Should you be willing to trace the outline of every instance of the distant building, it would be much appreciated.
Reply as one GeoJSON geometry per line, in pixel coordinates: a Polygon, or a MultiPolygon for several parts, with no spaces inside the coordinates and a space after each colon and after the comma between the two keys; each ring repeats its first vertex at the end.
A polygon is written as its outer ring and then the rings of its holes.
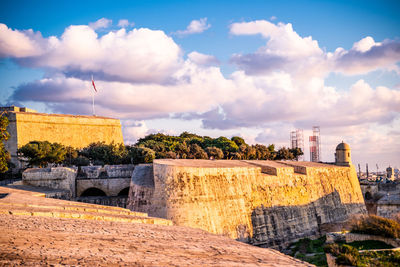
{"type": "Polygon", "coordinates": [[[393,174],[393,168],[389,166],[386,170],[387,175],[386,175],[388,179],[392,179],[392,176],[394,179],[393,174]]]}
{"type": "Polygon", "coordinates": [[[40,113],[31,109],[12,106],[10,107],[0,107],[0,112],[6,111],[6,115],[9,120],[9,125],[7,129],[11,137],[5,143],[5,149],[11,153],[11,160],[15,165],[20,167],[17,156],[17,149],[31,141],[43,141],[56,142],[66,146],[71,146],[75,148],[82,148],[94,142],[104,142],[108,144],[112,142],[117,143],[123,143],[123,139],[120,121],[117,119],[95,116],[68,115],[60,114],[50,114],[40,113]]]}

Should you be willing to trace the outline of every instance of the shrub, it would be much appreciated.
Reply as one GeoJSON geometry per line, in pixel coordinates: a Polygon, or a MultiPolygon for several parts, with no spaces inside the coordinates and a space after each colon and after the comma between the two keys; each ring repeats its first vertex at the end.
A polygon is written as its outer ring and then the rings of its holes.
{"type": "Polygon", "coordinates": [[[337,257],[336,262],[338,264],[345,265],[349,265],[356,266],[359,259],[360,255],[357,249],[349,245],[343,244],[345,245],[340,245],[336,243],[334,243],[328,245],[324,247],[324,251],[331,254],[336,257],[337,257]]]}
{"type": "Polygon", "coordinates": [[[389,219],[373,215],[367,216],[362,216],[357,220],[354,221],[351,227],[351,232],[356,233],[375,235],[386,237],[395,238],[400,238],[400,224],[394,220],[389,219]]]}

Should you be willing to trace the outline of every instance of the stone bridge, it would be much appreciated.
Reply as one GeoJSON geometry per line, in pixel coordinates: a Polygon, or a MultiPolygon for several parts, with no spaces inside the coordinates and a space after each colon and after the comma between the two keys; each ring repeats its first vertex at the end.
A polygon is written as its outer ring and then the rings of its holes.
{"type": "Polygon", "coordinates": [[[131,177],[134,169],[134,165],[108,165],[104,166],[86,166],[79,168],[70,168],[64,167],[27,169],[23,174],[23,184],[26,185],[41,187],[45,187],[62,191],[65,199],[73,199],[85,197],[126,197],[128,196],[131,177]]]}

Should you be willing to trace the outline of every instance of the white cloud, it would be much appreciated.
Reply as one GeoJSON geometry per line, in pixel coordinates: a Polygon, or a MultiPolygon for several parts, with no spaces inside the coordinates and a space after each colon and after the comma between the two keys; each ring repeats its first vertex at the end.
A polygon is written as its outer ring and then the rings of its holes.
{"type": "Polygon", "coordinates": [[[39,32],[34,35],[32,31],[22,32],[9,30],[4,24],[0,28],[0,55],[16,57],[20,58],[19,64],[34,67],[42,67],[46,69],[55,69],[76,77],[86,77],[92,74],[99,78],[117,81],[148,82],[159,82],[168,80],[181,64],[181,51],[178,45],[162,31],[154,31],[146,28],[134,29],[130,31],[123,29],[116,31],[111,31],[99,37],[93,29],[85,25],[69,26],[60,37],[42,38],[39,32]]]}
{"type": "Polygon", "coordinates": [[[136,143],[138,139],[142,138],[149,134],[149,130],[145,122],[146,121],[137,121],[126,119],[128,120],[122,120],[121,122],[123,130],[123,135],[125,144],[132,144],[136,143]]]}
{"type": "Polygon", "coordinates": [[[400,68],[396,66],[396,62],[400,61],[400,41],[386,40],[380,43],[376,43],[372,37],[367,37],[354,44],[352,49],[348,50],[341,48],[336,49],[335,53],[324,52],[319,46],[317,41],[313,40],[311,36],[307,37],[301,37],[294,31],[290,23],[286,24],[280,23],[276,24],[263,20],[249,22],[233,23],[230,27],[230,32],[234,35],[253,35],[258,34],[267,39],[266,45],[259,48],[256,52],[247,54],[234,54],[230,60],[250,75],[264,75],[277,70],[282,70],[296,76],[314,77],[322,77],[330,72],[340,72],[347,75],[364,74],[379,69],[395,70],[400,74],[400,68]]]}
{"type": "Polygon", "coordinates": [[[120,19],[118,23],[118,26],[123,28],[128,27],[133,27],[134,25],[134,24],[132,21],[130,24],[129,20],[125,19],[120,19]]]}
{"type": "Polygon", "coordinates": [[[181,35],[187,35],[192,34],[201,33],[210,28],[211,26],[212,25],[207,23],[207,18],[202,18],[198,20],[192,20],[185,30],[177,31],[176,34],[181,35]]]}
{"type": "Polygon", "coordinates": [[[372,37],[368,36],[359,41],[354,43],[352,49],[353,50],[360,52],[366,52],[372,48],[374,46],[378,46],[381,44],[379,43],[375,43],[374,39],[372,37]]]}
{"type": "Polygon", "coordinates": [[[89,27],[93,29],[94,30],[105,28],[107,28],[112,24],[112,20],[104,18],[102,18],[94,22],[89,23],[89,27]]]}
{"type": "MultiPolygon", "coordinates": [[[[24,30],[26,31],[13,30],[9,28],[4,24],[0,24],[0,57],[12,57],[19,58],[35,56],[41,55],[43,53],[45,44],[46,43],[39,32],[33,32],[33,30],[24,30]]],[[[54,37],[50,37],[48,42],[51,42],[54,37]]]]}
{"type": "Polygon", "coordinates": [[[278,18],[275,16],[271,16],[270,19],[272,21],[276,20],[278,18]]]}
{"type": "MultiPolygon", "coordinates": [[[[205,131],[216,132],[239,132],[252,140],[284,145],[291,129],[296,128],[308,129],[317,123],[324,131],[328,151],[338,143],[337,136],[340,136],[361,151],[361,144],[382,143],[384,136],[399,132],[399,123],[383,133],[371,126],[387,128],[395,121],[400,121],[400,92],[397,87],[372,86],[361,78],[345,91],[325,84],[325,78],[331,72],[340,72],[347,75],[364,74],[376,69],[394,69],[399,60],[399,42],[391,40],[376,42],[371,36],[356,42],[350,50],[339,48],[332,52],[325,52],[312,37],[301,37],[293,29],[292,25],[262,21],[232,24],[230,30],[233,35],[260,34],[267,42],[253,53],[232,55],[231,61],[238,66],[238,70],[226,77],[222,74],[217,57],[193,51],[185,56],[177,43],[163,32],[144,28],[128,30],[124,29],[106,32],[101,37],[90,27],[82,25],[68,27],[60,37],[43,38],[39,32],[12,30],[0,23],[0,56],[13,58],[23,66],[40,67],[46,70],[46,78],[20,85],[16,88],[10,101],[27,101],[43,103],[55,112],[82,114],[91,114],[91,98],[90,75],[94,74],[99,91],[96,95],[96,110],[99,115],[121,118],[127,140],[132,142],[151,132],[148,121],[158,118],[202,122],[205,131]],[[363,132],[362,137],[354,137],[358,132],[363,132]]],[[[400,148],[395,135],[387,139],[394,147],[400,148]]],[[[394,153],[391,149],[385,157],[394,153]]]]}
{"type": "Polygon", "coordinates": [[[220,63],[218,59],[215,56],[203,54],[195,51],[188,54],[188,58],[193,62],[200,65],[219,65],[220,63]]]}

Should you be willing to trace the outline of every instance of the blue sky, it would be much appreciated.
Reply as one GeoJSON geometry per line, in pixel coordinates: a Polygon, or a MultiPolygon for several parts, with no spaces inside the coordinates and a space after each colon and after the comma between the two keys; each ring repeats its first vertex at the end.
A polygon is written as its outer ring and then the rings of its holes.
{"type": "Polygon", "coordinates": [[[178,135],[183,130],[214,136],[242,135],[250,143],[274,143],[280,146],[288,146],[290,129],[304,128],[306,140],[313,124],[320,124],[323,138],[323,161],[333,160],[334,145],[343,140],[353,146],[353,163],[400,166],[400,119],[399,113],[400,67],[400,32],[400,1],[39,1],[1,1],[0,6],[0,47],[0,103],[23,105],[35,108],[42,112],[76,113],[81,114],[90,113],[89,76],[94,73],[96,82],[101,91],[96,97],[98,115],[121,117],[126,141],[134,142],[138,138],[155,130],[178,135]]]}

